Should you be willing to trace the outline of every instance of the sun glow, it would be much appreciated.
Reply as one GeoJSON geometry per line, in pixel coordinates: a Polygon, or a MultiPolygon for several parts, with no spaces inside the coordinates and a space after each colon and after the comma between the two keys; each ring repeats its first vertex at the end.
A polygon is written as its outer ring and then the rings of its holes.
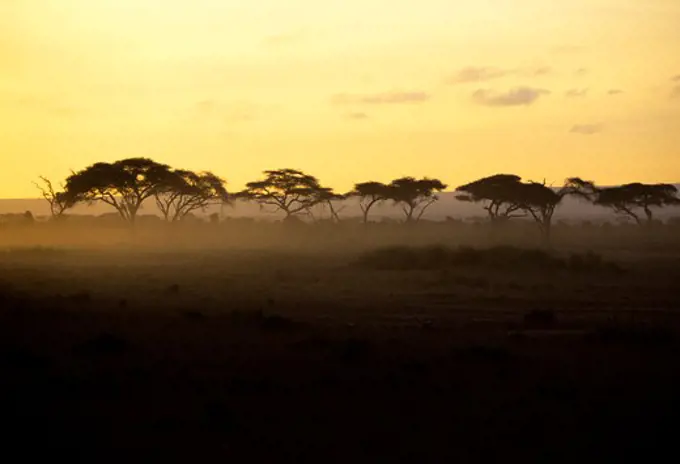
{"type": "Polygon", "coordinates": [[[586,0],[546,2],[537,0],[468,2],[444,0],[425,0],[419,3],[378,0],[311,1],[125,0],[6,0],[0,3],[0,148],[4,166],[0,173],[0,197],[34,196],[31,181],[41,174],[56,179],[96,161],[143,155],[191,169],[213,169],[237,187],[258,176],[264,168],[300,167],[341,190],[362,179],[388,180],[399,175],[439,175],[451,185],[499,171],[558,181],[573,174],[608,183],[628,181],[677,181],[680,177],[680,99],[672,98],[680,65],[676,44],[680,42],[680,4],[671,0],[586,0]],[[456,82],[456,77],[468,75],[468,82],[456,82]]]}

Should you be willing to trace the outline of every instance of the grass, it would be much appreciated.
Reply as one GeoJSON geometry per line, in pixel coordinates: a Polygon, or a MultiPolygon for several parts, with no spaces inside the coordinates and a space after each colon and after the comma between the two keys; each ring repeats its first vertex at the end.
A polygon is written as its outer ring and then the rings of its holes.
{"type": "Polygon", "coordinates": [[[483,249],[477,249],[469,247],[450,248],[444,246],[434,245],[421,247],[405,246],[391,246],[365,252],[359,257],[356,263],[360,267],[379,270],[411,270],[460,269],[480,269],[488,271],[549,271],[564,270],[576,272],[590,272],[617,271],[621,268],[613,263],[608,262],[594,252],[572,253],[565,257],[539,249],[528,249],[509,246],[500,246],[483,249]]]}
{"type": "Polygon", "coordinates": [[[677,397],[680,376],[676,342],[680,327],[680,301],[677,293],[678,269],[647,254],[626,255],[625,273],[614,272],[613,261],[624,262],[623,255],[565,251],[554,252],[509,246],[482,248],[425,245],[380,248],[359,253],[226,250],[173,253],[67,252],[48,257],[13,255],[0,264],[0,409],[13,430],[4,437],[28,456],[34,452],[94,456],[113,463],[132,456],[171,462],[227,460],[318,462],[386,459],[395,462],[490,461],[571,462],[584,454],[605,454],[610,459],[633,456],[641,450],[647,459],[662,451],[673,429],[663,417],[680,413],[677,397]]]}

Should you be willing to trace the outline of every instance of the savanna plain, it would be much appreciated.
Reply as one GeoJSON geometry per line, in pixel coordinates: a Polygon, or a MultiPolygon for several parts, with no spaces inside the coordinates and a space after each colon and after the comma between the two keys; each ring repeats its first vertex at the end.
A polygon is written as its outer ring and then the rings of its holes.
{"type": "Polygon", "coordinates": [[[530,223],[500,225],[421,221],[416,224],[289,224],[231,220],[215,223],[77,225],[69,222],[4,226],[0,233],[0,402],[6,427],[2,441],[26,458],[47,454],[88,461],[207,462],[232,458],[252,462],[348,462],[359,459],[398,462],[467,462],[490,461],[572,462],[576,459],[615,460],[677,454],[673,434],[680,408],[680,228],[676,225],[633,225],[557,224],[548,249],[530,223]]]}

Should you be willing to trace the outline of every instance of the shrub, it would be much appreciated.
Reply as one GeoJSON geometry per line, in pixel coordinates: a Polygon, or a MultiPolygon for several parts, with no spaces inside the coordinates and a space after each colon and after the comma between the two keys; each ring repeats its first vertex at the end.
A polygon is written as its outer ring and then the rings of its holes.
{"type": "Polygon", "coordinates": [[[651,346],[667,346],[677,341],[677,336],[672,330],[661,326],[652,326],[642,323],[635,324],[634,323],[612,322],[597,327],[593,333],[589,334],[589,339],[605,343],[653,347],[651,346]]]}
{"type": "Polygon", "coordinates": [[[604,261],[600,256],[590,252],[583,254],[573,254],[565,259],[540,249],[526,249],[508,246],[501,246],[484,249],[478,249],[467,247],[452,249],[442,246],[413,247],[405,246],[390,246],[366,252],[359,256],[356,264],[361,267],[379,270],[425,270],[455,268],[467,269],[471,268],[495,270],[495,269],[548,271],[564,269],[576,271],[588,271],[610,269],[612,265],[604,261]]]}
{"type": "Polygon", "coordinates": [[[550,309],[542,309],[538,310],[533,310],[525,314],[523,318],[524,324],[531,327],[549,327],[553,325],[557,322],[557,318],[555,312],[550,309]]]}

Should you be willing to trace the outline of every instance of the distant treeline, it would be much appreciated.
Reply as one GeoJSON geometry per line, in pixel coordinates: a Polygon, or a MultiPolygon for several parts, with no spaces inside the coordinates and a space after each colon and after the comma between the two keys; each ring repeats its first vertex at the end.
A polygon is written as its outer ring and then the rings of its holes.
{"type": "MultiPolygon", "coordinates": [[[[335,192],[332,188],[322,185],[316,177],[295,169],[266,170],[261,179],[247,183],[245,190],[228,193],[225,180],[210,172],[195,172],[171,167],[146,158],[129,158],[110,163],[99,162],[72,173],[57,190],[48,178],[41,177],[41,183],[36,185],[49,205],[52,220],[64,218],[69,210],[79,204],[101,202],[114,208],[119,218],[131,224],[139,220],[142,204],[148,200],[154,201],[164,220],[170,222],[185,221],[212,205],[227,205],[236,200],[254,202],[264,209],[281,212],[287,221],[305,219],[315,221],[323,219],[336,223],[348,220],[343,214],[347,199],[356,198],[362,215],[358,220],[368,224],[373,206],[387,202],[399,206],[406,224],[420,222],[429,207],[438,200],[438,194],[448,187],[441,179],[404,177],[386,183],[367,181],[356,183],[351,192],[335,192]]],[[[481,204],[492,224],[503,223],[513,218],[527,218],[534,222],[546,240],[550,239],[555,210],[566,197],[574,196],[592,204],[608,208],[640,225],[648,225],[654,222],[654,209],[680,204],[677,188],[673,185],[633,183],[610,187],[599,187],[595,182],[576,177],[568,178],[561,187],[555,188],[539,182],[523,182],[519,175],[497,174],[456,187],[457,200],[481,204]]],[[[212,214],[210,221],[217,222],[220,215],[212,214]]]]}

